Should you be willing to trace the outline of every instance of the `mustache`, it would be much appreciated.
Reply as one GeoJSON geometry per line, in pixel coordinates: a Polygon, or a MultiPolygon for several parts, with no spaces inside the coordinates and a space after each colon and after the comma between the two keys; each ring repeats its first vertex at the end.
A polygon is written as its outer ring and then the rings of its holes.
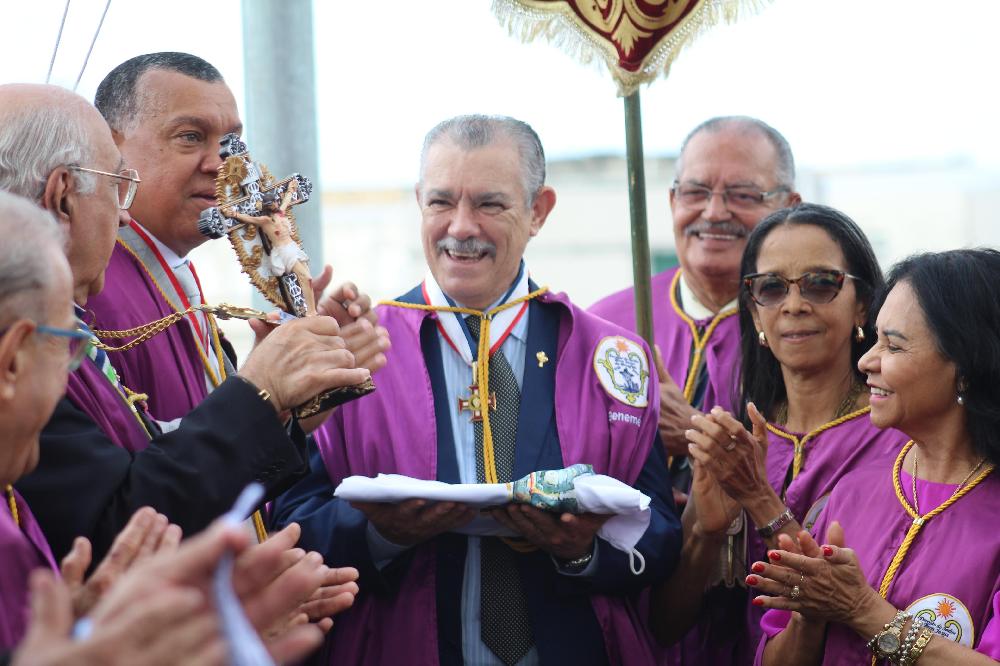
{"type": "Polygon", "coordinates": [[[455,253],[468,254],[486,254],[492,257],[496,257],[496,246],[492,243],[475,238],[470,238],[461,240],[448,236],[436,242],[436,248],[438,252],[447,251],[455,253]]]}
{"type": "Polygon", "coordinates": [[[713,222],[700,220],[684,228],[684,236],[700,236],[700,234],[705,233],[724,235],[731,235],[739,238],[743,238],[747,236],[749,232],[744,226],[736,222],[729,221],[713,222]]]}

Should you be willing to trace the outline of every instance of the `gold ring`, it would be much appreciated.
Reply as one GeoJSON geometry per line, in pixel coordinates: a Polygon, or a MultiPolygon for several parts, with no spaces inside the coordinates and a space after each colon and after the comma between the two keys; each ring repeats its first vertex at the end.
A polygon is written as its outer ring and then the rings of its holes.
{"type": "Polygon", "coordinates": [[[789,596],[792,600],[799,598],[801,595],[801,589],[799,585],[794,585],[791,589],[789,596]]]}

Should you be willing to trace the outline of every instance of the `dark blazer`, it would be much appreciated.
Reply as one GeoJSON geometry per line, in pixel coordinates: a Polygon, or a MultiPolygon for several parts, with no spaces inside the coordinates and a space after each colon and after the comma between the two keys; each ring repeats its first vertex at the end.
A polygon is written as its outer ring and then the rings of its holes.
{"type": "Polygon", "coordinates": [[[114,444],[89,416],[63,397],[40,437],[40,460],[37,469],[15,484],[37,518],[57,560],[70,551],[74,537],[85,536],[93,542],[93,561],[98,563],[135,510],[148,505],[165,515],[188,535],[198,532],[229,509],[240,491],[253,480],[264,483],[269,500],[289,487],[306,472],[305,435],[296,424],[288,432],[272,409],[263,403],[252,385],[232,377],[218,387],[171,432],[154,436],[147,448],[134,454],[114,444]]]}

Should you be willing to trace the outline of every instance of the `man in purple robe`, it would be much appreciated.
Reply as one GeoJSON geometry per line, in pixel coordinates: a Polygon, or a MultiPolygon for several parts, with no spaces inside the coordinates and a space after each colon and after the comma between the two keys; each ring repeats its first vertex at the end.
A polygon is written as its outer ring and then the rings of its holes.
{"type": "MultiPolygon", "coordinates": [[[[76,535],[89,537],[97,560],[107,551],[112,539],[139,506],[150,505],[191,534],[227,510],[244,485],[254,480],[264,483],[269,499],[288,486],[305,470],[305,436],[294,422],[287,431],[280,414],[327,389],[364,381],[369,371],[355,368],[334,320],[325,316],[279,326],[262,340],[238,374],[229,378],[170,432],[164,432],[130,397],[102,351],[95,350],[69,378],[67,393],[42,433],[41,457],[36,471],[17,482],[18,491],[28,499],[54,553],[67,553],[76,535]]],[[[81,310],[89,296],[100,291],[119,224],[129,221],[127,209],[138,177],[124,169],[124,162],[101,115],[81,97],[53,86],[19,84],[0,87],[0,187],[33,199],[54,215],[66,234],[75,303],[81,310]]]]}
{"type": "MultiPolygon", "coordinates": [[[[208,239],[197,230],[200,212],[216,204],[215,181],[219,164],[219,138],[243,129],[235,100],[220,72],[204,59],[186,53],[168,52],[136,56],[115,67],[99,85],[94,103],[111,128],[118,147],[127,162],[144,176],[130,211],[133,219],[120,229],[107,271],[105,289],[88,300],[88,323],[98,329],[123,331],[205,302],[206,297],[189,253],[208,239]]],[[[148,396],[148,407],[158,420],[171,421],[187,414],[227,377],[236,373],[236,355],[210,313],[197,312],[133,349],[108,354],[124,386],[148,396]]],[[[374,315],[367,315],[367,299],[349,284],[323,301],[321,312],[336,315],[344,326],[341,334],[355,352],[368,350],[357,362],[371,369],[383,359],[377,357],[389,344],[374,327],[374,315]]],[[[312,284],[318,293],[330,278],[327,271],[312,284]]]]}
{"type": "MultiPolygon", "coordinates": [[[[683,432],[690,427],[691,416],[718,405],[733,413],[737,390],[736,375],[739,364],[739,333],[736,302],[740,287],[739,265],[749,232],[771,211],[800,202],[800,197],[794,190],[794,161],[788,142],[772,127],[752,117],[715,117],[698,125],[683,142],[670,197],[676,251],[680,266],[657,274],[651,280],[653,337],[661,356],[660,434],[670,454],[685,457],[688,445],[683,432]]],[[[598,301],[589,311],[630,330],[636,330],[633,288],[628,288],[598,301]]],[[[674,474],[675,482],[689,480],[689,474],[674,474]]]]}
{"type": "Polygon", "coordinates": [[[394,343],[385,368],[377,373],[378,393],[339,409],[318,434],[318,449],[310,460],[311,474],[275,504],[278,520],[300,522],[305,545],[326,553],[328,563],[350,563],[360,569],[362,594],[353,609],[336,622],[328,647],[330,663],[407,664],[656,664],[655,647],[638,611],[639,591],[669,573],[677,559],[680,531],[673,509],[661,444],[655,443],[658,393],[647,347],[631,333],[580,310],[563,294],[552,294],[529,279],[522,257],[529,239],[538,233],[555,203],[555,192],[544,184],[544,154],[536,133],[524,123],[507,117],[463,116],[440,123],[425,139],[417,198],[423,216],[422,239],[429,272],[423,283],[379,311],[394,343]],[[332,491],[346,476],[392,473],[453,483],[507,482],[537,470],[562,468],[580,462],[637,487],[652,498],[651,523],[632,553],[624,553],[595,535],[604,517],[593,515],[549,514],[529,506],[494,509],[489,515],[519,537],[512,540],[465,535],[485,518],[455,503],[349,504],[332,497],[332,491]],[[485,364],[490,396],[479,393],[485,364]]]}

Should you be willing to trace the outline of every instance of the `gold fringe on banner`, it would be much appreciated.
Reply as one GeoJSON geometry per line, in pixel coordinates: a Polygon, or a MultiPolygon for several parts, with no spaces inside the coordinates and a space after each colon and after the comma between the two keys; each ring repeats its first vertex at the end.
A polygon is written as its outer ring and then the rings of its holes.
{"type": "Polygon", "coordinates": [[[677,55],[687,46],[712,27],[721,24],[733,24],[746,15],[756,14],[769,4],[772,0],[689,0],[680,7],[695,6],[644,55],[636,72],[621,68],[617,42],[626,53],[630,53],[638,40],[652,35],[653,31],[672,20],[648,16],[636,6],[635,0],[610,0],[606,13],[596,17],[607,22],[608,34],[603,34],[585,22],[573,9],[573,0],[493,0],[492,11],[511,35],[526,43],[541,37],[583,64],[592,64],[596,60],[603,62],[614,79],[620,96],[628,96],[645,83],[649,83],[662,74],[666,76],[677,55]]]}

